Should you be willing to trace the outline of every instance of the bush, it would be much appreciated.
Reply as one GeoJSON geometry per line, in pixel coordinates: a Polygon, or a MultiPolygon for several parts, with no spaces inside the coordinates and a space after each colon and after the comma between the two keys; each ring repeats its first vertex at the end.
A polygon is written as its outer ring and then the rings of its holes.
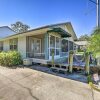
{"type": "Polygon", "coordinates": [[[16,51],[10,51],[6,52],[1,52],[0,55],[0,65],[5,66],[13,66],[21,64],[22,61],[20,53],[16,51]]]}

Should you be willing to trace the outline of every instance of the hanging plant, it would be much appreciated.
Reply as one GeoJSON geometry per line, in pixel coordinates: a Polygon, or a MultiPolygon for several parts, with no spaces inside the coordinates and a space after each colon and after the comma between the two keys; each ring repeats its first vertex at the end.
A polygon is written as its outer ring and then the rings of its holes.
{"type": "Polygon", "coordinates": [[[53,55],[55,51],[54,50],[53,48],[51,51],[51,52],[53,55]]]}
{"type": "Polygon", "coordinates": [[[75,51],[71,50],[70,49],[69,54],[74,54],[74,52],[75,51]]]}

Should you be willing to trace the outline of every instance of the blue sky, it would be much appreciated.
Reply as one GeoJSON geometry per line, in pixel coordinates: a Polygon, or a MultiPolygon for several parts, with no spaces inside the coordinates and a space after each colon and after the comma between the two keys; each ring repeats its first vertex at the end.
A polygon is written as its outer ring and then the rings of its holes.
{"type": "Polygon", "coordinates": [[[10,24],[15,23],[17,21],[21,21],[26,24],[28,24],[31,28],[35,28],[37,27],[46,25],[55,23],[66,22],[71,22],[78,37],[81,35],[86,34],[90,34],[96,25],[96,5],[90,2],[88,1],[90,0],[0,0],[0,26],[6,26],[6,25],[10,26],[10,24]],[[88,11],[88,15],[87,13],[88,11]]]}

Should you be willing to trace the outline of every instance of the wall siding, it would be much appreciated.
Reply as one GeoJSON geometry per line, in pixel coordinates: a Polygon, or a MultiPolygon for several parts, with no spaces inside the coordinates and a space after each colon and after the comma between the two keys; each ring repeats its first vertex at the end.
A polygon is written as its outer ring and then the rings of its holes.
{"type": "Polygon", "coordinates": [[[9,40],[6,40],[2,43],[4,43],[3,46],[3,50],[5,51],[9,51],[10,50],[9,47],[9,40]]]}
{"type": "Polygon", "coordinates": [[[44,43],[45,47],[44,45],[45,51],[45,59],[48,60],[49,58],[48,45],[48,40],[49,42],[48,38],[49,34],[47,33],[45,33],[44,43]]]}
{"type": "Polygon", "coordinates": [[[22,57],[22,58],[26,58],[26,36],[22,36],[24,37],[18,37],[18,51],[21,53],[22,57]]]}

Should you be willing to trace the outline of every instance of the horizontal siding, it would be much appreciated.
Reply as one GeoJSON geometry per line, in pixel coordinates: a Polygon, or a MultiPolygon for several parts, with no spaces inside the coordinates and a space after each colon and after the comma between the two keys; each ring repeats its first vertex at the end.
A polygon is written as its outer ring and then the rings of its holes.
{"type": "Polygon", "coordinates": [[[5,40],[3,43],[3,50],[5,51],[9,51],[9,40],[5,40]]]}
{"type": "Polygon", "coordinates": [[[26,58],[26,36],[22,36],[24,37],[18,37],[18,51],[21,53],[22,57],[22,58],[26,58]]]}

